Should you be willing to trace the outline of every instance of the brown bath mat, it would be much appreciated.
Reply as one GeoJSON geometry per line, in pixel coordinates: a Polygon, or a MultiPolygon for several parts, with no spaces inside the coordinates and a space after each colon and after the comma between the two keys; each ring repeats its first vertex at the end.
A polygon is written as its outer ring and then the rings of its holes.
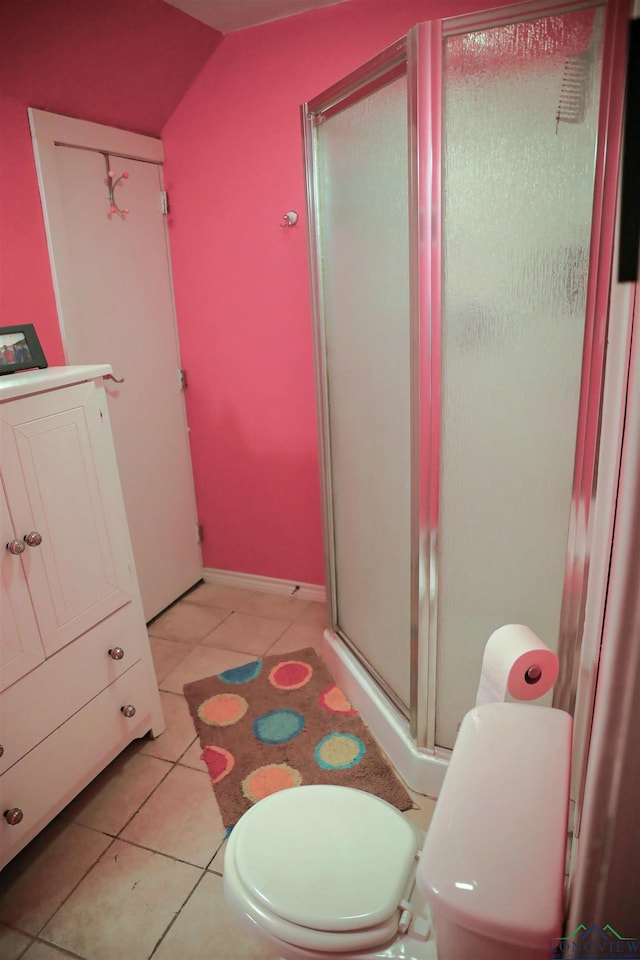
{"type": "Polygon", "coordinates": [[[412,800],[358,715],[334,681],[321,659],[311,647],[285,655],[272,655],[214,676],[185,684],[184,691],[225,826],[230,829],[256,801],[279,790],[302,784],[337,784],[361,789],[384,799],[402,811],[412,808],[412,800]]]}

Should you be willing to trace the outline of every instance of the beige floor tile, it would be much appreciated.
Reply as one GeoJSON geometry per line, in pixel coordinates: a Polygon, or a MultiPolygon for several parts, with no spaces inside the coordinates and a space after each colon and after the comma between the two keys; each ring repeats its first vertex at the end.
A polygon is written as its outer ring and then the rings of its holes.
{"type": "Polygon", "coordinates": [[[109,836],[58,818],[47,827],[4,869],[0,878],[0,920],[29,933],[38,933],[85,874],[103,853],[112,841],[109,836]]]}
{"type": "Polygon", "coordinates": [[[117,835],[127,822],[136,812],[170,769],[171,765],[164,761],[151,756],[139,754],[140,745],[135,741],[107,767],[96,779],[69,804],[61,814],[64,818],[113,836],[117,835]]]}
{"type": "Polygon", "coordinates": [[[3,960],[15,960],[22,955],[25,948],[32,940],[29,936],[0,924],[0,957],[3,960]]]}
{"type": "Polygon", "coordinates": [[[207,772],[205,763],[201,760],[202,748],[198,738],[182,756],[179,761],[179,764],[185,766],[198,770],[207,772]]]}
{"type": "Polygon", "coordinates": [[[174,762],[178,760],[197,737],[185,698],[176,694],[160,691],[160,697],[166,725],[165,730],[158,738],[146,740],[140,749],[139,753],[174,762]]]}
{"type": "Polygon", "coordinates": [[[268,593],[255,591],[247,600],[242,608],[242,612],[255,614],[255,615],[293,621],[302,615],[310,605],[309,601],[299,599],[294,596],[275,593],[268,593]]]}
{"type": "Polygon", "coordinates": [[[121,834],[121,839],[136,843],[203,868],[207,866],[226,834],[208,775],[184,766],[177,765],[149,799],[121,834]]]}
{"type": "Polygon", "coordinates": [[[225,840],[218,849],[208,868],[209,871],[216,873],[219,875],[223,875],[224,869],[224,862],[227,840],[225,840]]]}
{"type": "Polygon", "coordinates": [[[191,649],[189,645],[176,641],[149,636],[149,640],[158,683],[160,683],[188,654],[191,649]]]}
{"type": "Polygon", "coordinates": [[[204,960],[209,957],[218,960],[277,960],[277,955],[264,948],[245,930],[238,919],[230,912],[225,899],[221,877],[208,873],[203,876],[198,886],[154,954],[152,960],[204,960]]]}
{"type": "Polygon", "coordinates": [[[182,599],[186,602],[195,603],[233,610],[244,609],[249,599],[255,591],[239,588],[222,586],[211,583],[202,583],[182,599]]]}
{"type": "Polygon", "coordinates": [[[200,869],[150,851],[116,840],[67,900],[42,933],[43,938],[62,948],[70,950],[89,960],[143,960],[150,956],[156,944],[191,893],[201,874],[200,869]]]}
{"type": "Polygon", "coordinates": [[[428,830],[436,805],[435,799],[420,795],[413,792],[409,791],[412,798],[419,808],[406,811],[405,815],[416,827],[425,832],[428,830]]]}
{"type": "Polygon", "coordinates": [[[254,656],[240,653],[234,650],[224,650],[199,645],[192,648],[187,656],[163,680],[160,685],[163,690],[183,695],[183,688],[184,684],[204,677],[213,676],[232,668],[246,664],[254,660],[254,656]]]}
{"type": "Polygon", "coordinates": [[[152,636],[184,643],[197,643],[228,617],[231,612],[228,608],[221,608],[180,601],[147,625],[148,633],[152,636]]]}
{"type": "Polygon", "coordinates": [[[315,625],[295,622],[287,629],[267,651],[267,655],[288,653],[308,647],[313,647],[319,655],[321,651],[323,627],[315,625]]]}
{"type": "Polygon", "coordinates": [[[224,649],[232,649],[258,657],[262,656],[264,652],[290,625],[290,621],[237,612],[233,612],[227,619],[202,641],[203,645],[209,645],[224,649]]]}
{"type": "Polygon", "coordinates": [[[52,945],[38,941],[34,941],[32,945],[21,958],[21,960],[69,960],[70,956],[66,951],[62,951],[52,945]]]}
{"type": "Polygon", "coordinates": [[[326,603],[312,602],[303,612],[296,622],[301,623],[312,624],[326,629],[329,625],[330,614],[326,603]]]}

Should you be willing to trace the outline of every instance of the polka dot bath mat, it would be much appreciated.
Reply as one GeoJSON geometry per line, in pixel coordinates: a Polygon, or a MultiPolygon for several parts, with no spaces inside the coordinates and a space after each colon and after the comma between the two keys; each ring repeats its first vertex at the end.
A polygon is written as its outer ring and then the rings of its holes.
{"type": "Polygon", "coordinates": [[[231,828],[255,802],[274,792],[303,784],[336,784],[358,788],[379,796],[403,811],[413,806],[410,796],[384,757],[368,730],[341,690],[337,687],[323,662],[311,647],[290,654],[268,656],[214,676],[185,684],[184,691],[202,750],[202,759],[207,767],[225,827],[231,828]]]}

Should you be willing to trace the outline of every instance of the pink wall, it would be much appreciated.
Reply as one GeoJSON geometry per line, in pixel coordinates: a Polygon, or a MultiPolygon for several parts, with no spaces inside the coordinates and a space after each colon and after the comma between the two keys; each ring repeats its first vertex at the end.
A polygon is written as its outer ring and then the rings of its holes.
{"type": "Polygon", "coordinates": [[[170,231],[182,356],[190,378],[187,399],[199,516],[204,528],[203,557],[206,566],[321,584],[324,578],[303,166],[299,106],[406,33],[414,23],[439,15],[454,15],[483,7],[482,0],[355,0],[226,36],[163,130],[167,159],[165,174],[172,207],[170,231]],[[301,215],[295,229],[281,229],[282,215],[291,208],[301,215]]]}
{"type": "Polygon", "coordinates": [[[26,114],[27,105],[155,135],[163,129],[168,159],[166,177],[172,199],[171,236],[181,343],[190,383],[187,395],[198,506],[205,533],[203,555],[206,566],[316,583],[324,580],[302,153],[298,107],[428,16],[462,13],[488,4],[471,0],[357,0],[227,36],[217,49],[219,35],[159,0],[111,0],[108,4],[84,0],[2,0],[0,7],[0,301],[3,317],[35,323],[50,364],[64,362],[26,114]],[[302,219],[293,230],[280,229],[283,212],[296,208],[302,219]],[[180,99],[214,49],[201,75],[180,99]]]}
{"type": "Polygon", "coordinates": [[[160,0],[3,0],[0,4],[0,92],[26,105],[156,136],[220,40],[222,35],[160,0]]]}
{"type": "Polygon", "coordinates": [[[28,106],[156,135],[222,36],[160,0],[109,0],[108,4],[90,0],[0,0],[0,314],[3,324],[25,322],[34,323],[50,366],[64,362],[27,115],[28,106]]]}
{"type": "Polygon", "coordinates": [[[46,357],[50,366],[62,364],[64,359],[54,295],[27,115],[24,105],[6,97],[0,96],[0,229],[0,314],[3,326],[29,322],[35,326],[46,357]]]}

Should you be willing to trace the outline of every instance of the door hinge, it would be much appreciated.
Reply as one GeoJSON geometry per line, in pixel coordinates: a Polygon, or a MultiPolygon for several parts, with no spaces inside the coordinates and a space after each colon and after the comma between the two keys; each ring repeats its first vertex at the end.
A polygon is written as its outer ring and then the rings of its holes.
{"type": "Polygon", "coordinates": [[[203,531],[201,523],[196,523],[195,527],[196,535],[196,543],[202,542],[203,538],[203,531]]]}
{"type": "Polygon", "coordinates": [[[167,191],[162,190],[160,194],[161,213],[164,215],[168,215],[170,211],[169,200],[167,191]]]}
{"type": "Polygon", "coordinates": [[[179,369],[177,373],[178,373],[178,379],[179,389],[184,390],[187,388],[187,375],[185,369],[179,369]]]}

